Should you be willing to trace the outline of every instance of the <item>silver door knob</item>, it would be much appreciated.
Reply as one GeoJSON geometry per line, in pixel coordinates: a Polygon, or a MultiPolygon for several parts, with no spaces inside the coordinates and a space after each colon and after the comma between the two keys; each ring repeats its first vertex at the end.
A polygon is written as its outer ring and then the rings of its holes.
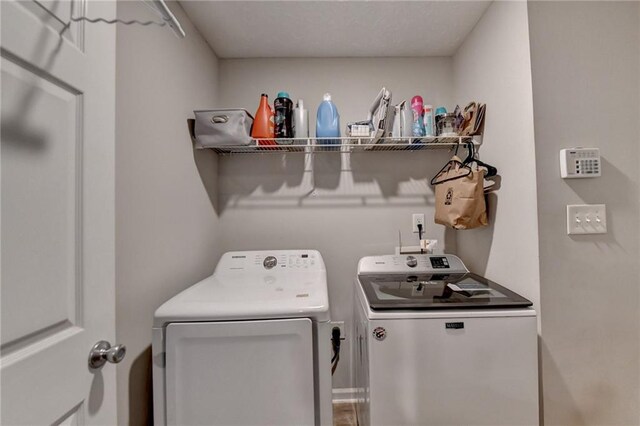
{"type": "Polygon", "coordinates": [[[125,345],[117,345],[112,347],[108,341],[100,341],[94,345],[89,354],[89,367],[95,369],[102,367],[107,361],[111,363],[119,363],[125,357],[126,351],[125,345]]]}

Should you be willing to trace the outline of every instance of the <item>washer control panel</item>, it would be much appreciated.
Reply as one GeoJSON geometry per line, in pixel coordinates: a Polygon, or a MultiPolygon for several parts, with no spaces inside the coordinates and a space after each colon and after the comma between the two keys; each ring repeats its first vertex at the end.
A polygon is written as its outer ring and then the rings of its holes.
{"type": "Polygon", "coordinates": [[[450,266],[448,260],[446,256],[431,256],[430,258],[431,266],[435,269],[446,269],[450,268],[450,266]]]}
{"type": "Polygon", "coordinates": [[[358,265],[358,274],[411,273],[465,273],[469,271],[457,256],[448,254],[436,255],[417,255],[394,255],[372,256],[365,257],[361,259],[358,265]]]}

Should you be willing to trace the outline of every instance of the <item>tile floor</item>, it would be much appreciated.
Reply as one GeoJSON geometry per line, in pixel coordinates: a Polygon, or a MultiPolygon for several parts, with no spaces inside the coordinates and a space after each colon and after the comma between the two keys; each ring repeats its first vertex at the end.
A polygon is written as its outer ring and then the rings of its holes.
{"type": "Polygon", "coordinates": [[[333,403],[333,422],[334,426],[357,426],[357,422],[354,405],[350,403],[333,403]]]}

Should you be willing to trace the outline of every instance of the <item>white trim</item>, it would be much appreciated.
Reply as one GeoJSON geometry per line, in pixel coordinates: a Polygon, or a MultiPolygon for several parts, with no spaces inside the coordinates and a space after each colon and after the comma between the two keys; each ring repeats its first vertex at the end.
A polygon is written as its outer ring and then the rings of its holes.
{"type": "Polygon", "coordinates": [[[356,403],[356,388],[333,388],[332,391],[332,401],[334,404],[339,403],[356,403]]]}

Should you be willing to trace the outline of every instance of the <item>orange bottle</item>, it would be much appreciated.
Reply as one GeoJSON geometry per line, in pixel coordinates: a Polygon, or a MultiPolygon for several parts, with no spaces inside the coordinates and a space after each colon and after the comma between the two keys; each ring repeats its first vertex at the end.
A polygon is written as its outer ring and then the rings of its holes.
{"type": "Polygon", "coordinates": [[[260,145],[274,145],[276,144],[275,140],[268,138],[275,138],[274,113],[269,103],[268,95],[262,93],[260,103],[255,115],[251,136],[255,139],[268,139],[266,140],[261,140],[257,143],[260,145]]]}

